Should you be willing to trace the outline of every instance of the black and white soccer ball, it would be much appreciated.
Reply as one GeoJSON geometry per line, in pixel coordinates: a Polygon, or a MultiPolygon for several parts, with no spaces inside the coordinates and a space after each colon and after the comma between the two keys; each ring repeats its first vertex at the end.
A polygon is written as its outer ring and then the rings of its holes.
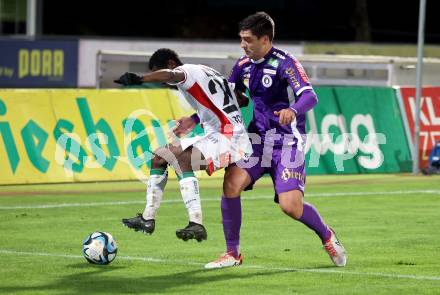
{"type": "Polygon", "coordinates": [[[117,246],[116,242],[111,234],[104,232],[93,232],[84,239],[83,244],[83,254],[86,259],[89,263],[103,265],[111,263],[115,259],[117,252],[117,246]]]}

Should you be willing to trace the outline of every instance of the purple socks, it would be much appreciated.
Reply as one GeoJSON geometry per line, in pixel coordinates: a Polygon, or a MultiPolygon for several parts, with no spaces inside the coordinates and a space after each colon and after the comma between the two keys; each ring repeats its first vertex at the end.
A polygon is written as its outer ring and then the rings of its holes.
{"type": "MultiPolygon", "coordinates": [[[[240,253],[239,247],[240,231],[242,219],[241,201],[240,197],[232,198],[227,198],[222,195],[221,206],[223,229],[228,253],[232,253],[236,258],[240,253]]],[[[323,242],[327,241],[331,236],[331,232],[327,225],[324,222],[314,206],[305,202],[303,209],[303,213],[300,219],[298,220],[317,233],[323,242]]]]}
{"type": "Polygon", "coordinates": [[[323,243],[328,240],[331,236],[331,232],[327,226],[322,219],[318,212],[314,206],[308,203],[304,202],[303,213],[300,219],[297,220],[301,222],[311,229],[315,231],[316,233],[321,239],[323,243]]]}
{"type": "Polygon", "coordinates": [[[224,235],[226,243],[227,248],[227,252],[231,253],[231,251],[236,258],[239,254],[239,248],[240,230],[242,219],[241,201],[240,197],[232,198],[227,198],[222,195],[221,205],[222,219],[224,235]]]}

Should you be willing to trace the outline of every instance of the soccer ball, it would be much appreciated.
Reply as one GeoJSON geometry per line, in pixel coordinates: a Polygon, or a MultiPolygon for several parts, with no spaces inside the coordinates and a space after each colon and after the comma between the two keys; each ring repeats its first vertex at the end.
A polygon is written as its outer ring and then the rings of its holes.
{"type": "Polygon", "coordinates": [[[117,252],[117,245],[114,239],[111,234],[104,232],[93,232],[84,239],[83,244],[83,254],[86,259],[89,263],[103,265],[108,264],[114,260],[116,256],[117,252]]]}

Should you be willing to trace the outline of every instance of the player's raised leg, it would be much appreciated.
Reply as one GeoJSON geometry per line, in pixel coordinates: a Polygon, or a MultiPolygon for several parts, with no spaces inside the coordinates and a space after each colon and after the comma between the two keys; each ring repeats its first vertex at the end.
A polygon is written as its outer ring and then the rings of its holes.
{"type": "Polygon", "coordinates": [[[279,194],[279,204],[284,213],[296,220],[302,223],[315,232],[320,238],[325,249],[336,266],[345,266],[347,259],[346,251],[342,245],[338,240],[333,230],[328,226],[327,226],[317,210],[313,205],[303,201],[303,192],[299,190],[290,190],[292,191],[284,192],[279,194]]]}

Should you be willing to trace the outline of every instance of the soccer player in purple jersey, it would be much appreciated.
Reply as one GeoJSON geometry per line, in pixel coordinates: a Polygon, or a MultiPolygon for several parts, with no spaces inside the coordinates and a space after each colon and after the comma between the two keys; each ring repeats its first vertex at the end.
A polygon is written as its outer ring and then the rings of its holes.
{"type": "Polygon", "coordinates": [[[272,45],[275,25],[271,17],[262,11],[243,19],[239,25],[241,45],[246,55],[239,59],[233,69],[228,82],[235,83],[235,91],[243,92],[248,91],[254,103],[253,118],[248,129],[249,133],[258,135],[262,142],[253,140],[253,153],[249,161],[238,163],[227,168],[224,178],[221,206],[224,234],[227,248],[226,252],[218,259],[205,265],[205,268],[219,268],[239,265],[243,262],[239,247],[239,238],[241,223],[241,206],[240,195],[243,190],[251,189],[254,183],[267,172],[271,176],[275,191],[275,200],[285,214],[309,227],[319,236],[325,249],[336,266],[346,266],[346,251],[336,237],[335,233],[323,220],[315,207],[303,200],[306,173],[304,160],[306,113],[317,104],[317,97],[302,66],[296,58],[272,45]]]}

